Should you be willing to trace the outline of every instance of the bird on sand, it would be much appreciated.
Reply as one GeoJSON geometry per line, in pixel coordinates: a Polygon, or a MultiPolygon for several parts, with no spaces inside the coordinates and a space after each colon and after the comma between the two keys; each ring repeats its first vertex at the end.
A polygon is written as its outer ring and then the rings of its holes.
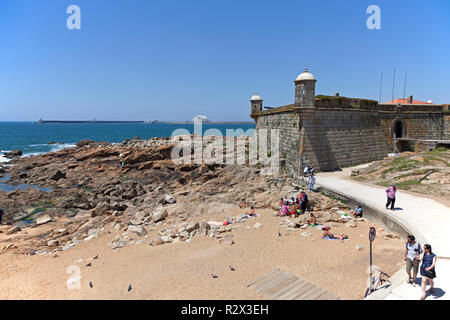
{"type": "Polygon", "coordinates": [[[128,291],[129,293],[132,289],[131,283],[128,287],[128,291]]]}
{"type": "Polygon", "coordinates": [[[229,267],[231,271],[235,271],[235,268],[233,266],[229,265],[229,267]]]}
{"type": "Polygon", "coordinates": [[[93,257],[93,261],[94,260],[98,259],[99,255],[95,255],[97,256],[93,257]]]}
{"type": "Polygon", "coordinates": [[[212,278],[218,278],[218,276],[213,273],[212,276],[212,278]]]}
{"type": "Polygon", "coordinates": [[[277,230],[278,236],[281,237],[281,234],[279,230],[277,230]]]}
{"type": "Polygon", "coordinates": [[[89,263],[85,265],[88,267],[92,266],[92,263],[89,263]]]}
{"type": "Polygon", "coordinates": [[[93,285],[91,281],[89,283],[90,288],[93,288],[93,285]]]}

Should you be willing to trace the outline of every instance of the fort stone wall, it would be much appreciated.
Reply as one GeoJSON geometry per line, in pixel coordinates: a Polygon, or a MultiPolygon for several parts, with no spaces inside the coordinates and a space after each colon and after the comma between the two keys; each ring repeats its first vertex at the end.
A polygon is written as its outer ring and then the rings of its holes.
{"type": "Polygon", "coordinates": [[[279,112],[271,113],[267,111],[265,115],[258,117],[256,128],[257,133],[261,129],[267,129],[268,151],[270,151],[271,139],[271,129],[278,129],[280,134],[279,137],[279,158],[285,160],[284,168],[289,175],[297,176],[299,141],[299,118],[298,113],[292,111],[279,112]]]}
{"type": "Polygon", "coordinates": [[[344,110],[330,109],[317,109],[309,111],[300,111],[301,129],[301,155],[302,165],[305,163],[314,167],[322,171],[332,170],[344,167],[356,165],[372,161],[381,159],[386,156],[390,151],[389,147],[385,138],[378,113],[376,111],[351,109],[344,110]]]}

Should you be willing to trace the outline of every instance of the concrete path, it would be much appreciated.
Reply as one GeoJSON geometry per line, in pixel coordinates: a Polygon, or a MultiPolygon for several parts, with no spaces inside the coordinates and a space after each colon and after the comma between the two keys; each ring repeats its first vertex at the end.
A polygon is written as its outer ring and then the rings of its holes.
{"type": "MultiPolygon", "coordinates": [[[[329,173],[317,173],[317,184],[340,192],[356,200],[360,200],[373,207],[383,211],[392,218],[404,225],[412,232],[416,232],[422,235],[425,241],[431,245],[434,253],[438,256],[438,261],[436,267],[437,278],[435,280],[436,291],[434,296],[427,297],[427,299],[450,299],[450,208],[431,199],[405,193],[401,191],[397,191],[395,206],[397,210],[393,211],[385,209],[386,197],[384,187],[372,186],[360,183],[349,179],[352,168],[347,168],[342,171],[329,173]]],[[[415,287],[402,281],[385,299],[415,299],[420,298],[421,294],[420,286],[415,287]]],[[[405,280],[407,276],[405,271],[405,274],[405,280]]]]}

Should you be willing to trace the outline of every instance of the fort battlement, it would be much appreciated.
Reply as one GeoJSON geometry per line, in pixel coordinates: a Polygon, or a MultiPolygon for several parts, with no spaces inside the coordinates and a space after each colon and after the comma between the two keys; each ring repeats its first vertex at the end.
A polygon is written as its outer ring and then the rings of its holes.
{"type": "Polygon", "coordinates": [[[251,98],[251,117],[256,121],[256,130],[266,129],[270,138],[270,129],[278,129],[280,133],[280,158],[285,160],[285,171],[293,176],[299,176],[306,165],[313,166],[322,171],[337,169],[381,159],[386,157],[389,153],[413,149],[417,146],[420,150],[438,145],[437,140],[450,140],[450,114],[448,110],[448,105],[419,104],[380,104],[374,100],[344,97],[337,95],[333,96],[315,95],[315,84],[318,80],[306,70],[295,79],[295,102],[289,105],[263,110],[261,97],[256,94],[251,98]]]}

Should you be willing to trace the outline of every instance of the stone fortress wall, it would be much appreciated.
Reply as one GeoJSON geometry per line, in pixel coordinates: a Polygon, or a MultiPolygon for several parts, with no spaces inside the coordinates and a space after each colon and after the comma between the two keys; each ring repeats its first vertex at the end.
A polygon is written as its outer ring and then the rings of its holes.
{"type": "Polygon", "coordinates": [[[439,105],[381,104],[373,100],[349,98],[337,96],[315,96],[315,78],[306,70],[296,79],[295,104],[267,110],[262,110],[262,100],[256,95],[260,100],[256,101],[251,100],[251,117],[256,121],[256,132],[260,129],[280,129],[280,157],[283,161],[286,172],[293,176],[299,176],[306,165],[312,166],[321,171],[328,171],[382,159],[392,152],[408,150],[433,148],[437,144],[422,140],[444,140],[450,138],[450,117],[448,113],[448,106],[439,105]]]}

